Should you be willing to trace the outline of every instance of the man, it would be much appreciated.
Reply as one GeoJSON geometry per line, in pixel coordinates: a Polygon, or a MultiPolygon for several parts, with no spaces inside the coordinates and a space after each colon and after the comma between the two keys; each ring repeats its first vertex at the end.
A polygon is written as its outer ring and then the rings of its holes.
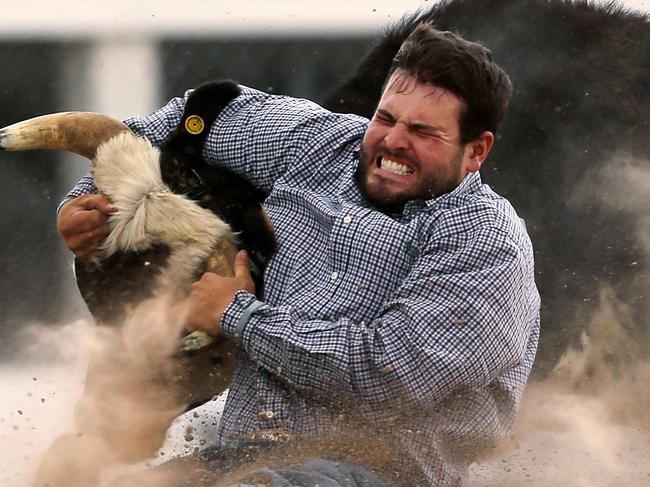
{"type": "MultiPolygon", "coordinates": [[[[237,255],[235,278],[206,274],[194,285],[188,300],[189,326],[235,340],[242,351],[217,436],[222,448],[247,438],[301,437],[313,442],[351,428],[363,432],[356,438],[366,450],[389,444],[400,466],[382,473],[393,483],[408,485],[462,485],[477,454],[506,435],[510,430],[536,350],[539,327],[539,299],[534,281],[532,249],[524,226],[509,203],[480,182],[479,169],[488,156],[511,93],[510,81],[483,47],[425,25],[419,26],[400,49],[373,119],[331,113],[310,102],[246,89],[225,108],[211,129],[204,152],[207,162],[228,166],[270,194],[265,205],[278,237],[278,251],[266,269],[264,302],[256,300],[244,253],[237,255]]],[[[106,217],[113,210],[102,195],[84,195],[94,189],[87,177],[71,193],[59,216],[58,227],[67,244],[80,259],[90,257],[107,232],[106,217]]],[[[298,469],[267,472],[266,485],[346,485],[341,476],[360,485],[386,485],[351,457],[352,462],[309,464],[298,469]]],[[[180,120],[185,99],[176,99],[149,117],[127,120],[133,131],[159,145],[180,120]]]]}

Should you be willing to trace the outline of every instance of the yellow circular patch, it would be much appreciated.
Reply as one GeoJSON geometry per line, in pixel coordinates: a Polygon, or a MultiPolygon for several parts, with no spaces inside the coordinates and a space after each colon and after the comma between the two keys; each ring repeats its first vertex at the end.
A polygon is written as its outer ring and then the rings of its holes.
{"type": "Polygon", "coordinates": [[[195,135],[200,134],[204,130],[205,124],[203,120],[200,116],[196,115],[191,115],[186,119],[185,124],[185,128],[190,134],[195,135]]]}

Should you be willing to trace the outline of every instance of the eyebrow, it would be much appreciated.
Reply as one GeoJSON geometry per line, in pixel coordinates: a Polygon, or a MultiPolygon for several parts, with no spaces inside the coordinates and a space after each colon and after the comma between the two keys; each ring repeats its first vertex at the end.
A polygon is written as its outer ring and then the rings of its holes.
{"type": "MultiPolygon", "coordinates": [[[[445,133],[445,131],[441,128],[436,126],[418,122],[406,124],[410,130],[428,130],[436,132],[445,133]]],[[[387,110],[383,108],[377,108],[376,112],[387,118],[392,122],[396,122],[396,118],[387,110]]]]}

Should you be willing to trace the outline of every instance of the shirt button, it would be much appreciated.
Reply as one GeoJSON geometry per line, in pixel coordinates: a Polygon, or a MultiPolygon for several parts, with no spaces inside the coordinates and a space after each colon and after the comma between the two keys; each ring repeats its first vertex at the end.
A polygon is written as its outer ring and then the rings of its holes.
{"type": "Polygon", "coordinates": [[[262,420],[272,419],[275,415],[275,414],[273,411],[269,410],[265,411],[261,411],[258,415],[258,418],[262,420]]]}
{"type": "Polygon", "coordinates": [[[332,272],[330,277],[332,281],[336,281],[338,278],[338,272],[334,271],[335,272],[332,272]]]}
{"type": "Polygon", "coordinates": [[[343,222],[346,224],[348,224],[352,222],[352,217],[348,215],[343,218],[343,222]]]}

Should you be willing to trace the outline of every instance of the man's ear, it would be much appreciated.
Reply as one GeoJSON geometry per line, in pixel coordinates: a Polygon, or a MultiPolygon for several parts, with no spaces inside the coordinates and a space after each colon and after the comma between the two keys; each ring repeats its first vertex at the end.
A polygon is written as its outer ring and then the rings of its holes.
{"type": "Polygon", "coordinates": [[[492,132],[486,131],[479,136],[465,145],[465,158],[467,162],[467,172],[471,173],[479,171],[483,162],[487,157],[494,143],[494,136],[492,132]]]}

